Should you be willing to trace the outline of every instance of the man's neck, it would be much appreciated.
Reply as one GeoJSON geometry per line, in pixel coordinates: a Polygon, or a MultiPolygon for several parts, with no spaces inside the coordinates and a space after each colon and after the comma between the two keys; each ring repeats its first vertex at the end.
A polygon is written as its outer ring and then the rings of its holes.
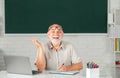
{"type": "Polygon", "coordinates": [[[53,48],[57,51],[59,50],[61,46],[61,41],[60,44],[52,44],[53,48]]]}

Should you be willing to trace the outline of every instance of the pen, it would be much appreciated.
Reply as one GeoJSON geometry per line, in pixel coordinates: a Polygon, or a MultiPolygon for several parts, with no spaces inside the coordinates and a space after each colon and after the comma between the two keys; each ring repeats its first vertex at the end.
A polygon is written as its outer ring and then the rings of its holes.
{"type": "Polygon", "coordinates": [[[99,68],[99,65],[93,62],[88,62],[87,64],[87,68],[99,68]]]}
{"type": "Polygon", "coordinates": [[[63,62],[62,65],[57,68],[60,69],[64,64],[63,62]]]}

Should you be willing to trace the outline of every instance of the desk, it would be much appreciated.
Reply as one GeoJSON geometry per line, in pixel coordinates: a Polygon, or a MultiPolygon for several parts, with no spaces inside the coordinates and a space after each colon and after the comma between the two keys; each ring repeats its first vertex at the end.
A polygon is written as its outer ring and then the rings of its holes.
{"type": "MultiPolygon", "coordinates": [[[[12,74],[8,73],[5,71],[0,71],[0,78],[86,78],[84,74],[83,76],[81,73],[74,75],[64,75],[52,74],[48,74],[48,72],[46,71],[42,73],[35,75],[26,75],[12,74]]],[[[99,78],[112,78],[112,76],[102,76],[99,78]]]]}

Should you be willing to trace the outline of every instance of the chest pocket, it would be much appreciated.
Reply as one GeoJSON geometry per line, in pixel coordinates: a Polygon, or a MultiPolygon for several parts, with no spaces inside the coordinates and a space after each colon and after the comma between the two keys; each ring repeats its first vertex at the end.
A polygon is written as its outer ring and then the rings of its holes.
{"type": "Polygon", "coordinates": [[[63,62],[64,60],[64,65],[66,65],[67,66],[72,64],[72,58],[70,53],[66,53],[68,54],[64,54],[64,58],[63,62]]]}

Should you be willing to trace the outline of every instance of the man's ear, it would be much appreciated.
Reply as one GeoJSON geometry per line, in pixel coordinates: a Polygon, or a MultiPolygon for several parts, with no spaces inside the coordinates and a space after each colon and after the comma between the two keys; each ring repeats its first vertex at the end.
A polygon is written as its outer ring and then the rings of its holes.
{"type": "Polygon", "coordinates": [[[47,34],[48,36],[48,31],[47,34]]]}
{"type": "Polygon", "coordinates": [[[49,38],[49,32],[48,30],[47,35],[49,38]]]}

